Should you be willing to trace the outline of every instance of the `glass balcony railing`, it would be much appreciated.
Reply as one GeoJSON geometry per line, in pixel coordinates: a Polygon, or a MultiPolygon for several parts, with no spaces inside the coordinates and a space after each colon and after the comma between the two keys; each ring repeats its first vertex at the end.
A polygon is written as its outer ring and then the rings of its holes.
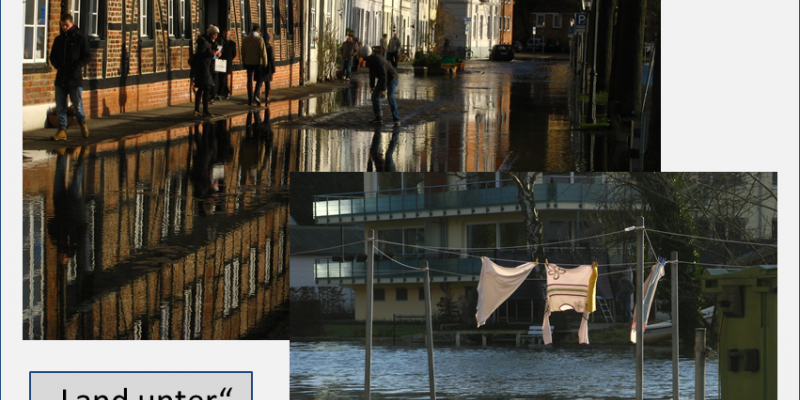
{"type": "MultiPolygon", "coordinates": [[[[506,180],[401,189],[346,193],[314,196],[314,218],[338,216],[361,217],[370,219],[380,214],[411,213],[410,218],[420,213],[430,214],[455,210],[454,214],[458,214],[465,210],[469,213],[489,212],[500,207],[502,211],[513,210],[518,204],[518,188],[510,180],[506,180]]],[[[593,203],[603,189],[604,185],[581,181],[573,183],[558,183],[554,178],[553,182],[534,185],[534,194],[537,204],[554,203],[593,203]]]]}
{"type": "MultiPolygon", "coordinates": [[[[424,261],[428,261],[431,270],[430,275],[431,279],[448,276],[448,280],[468,279],[472,276],[479,277],[481,268],[481,262],[479,258],[437,258],[431,257],[427,258],[421,255],[401,255],[391,257],[398,262],[377,256],[374,265],[374,278],[383,280],[409,278],[422,278],[422,272],[414,269],[408,268],[400,263],[416,268],[424,268],[424,261]]],[[[320,258],[315,261],[315,279],[365,279],[367,264],[365,254],[354,258],[339,261],[329,258],[320,258]]]]}

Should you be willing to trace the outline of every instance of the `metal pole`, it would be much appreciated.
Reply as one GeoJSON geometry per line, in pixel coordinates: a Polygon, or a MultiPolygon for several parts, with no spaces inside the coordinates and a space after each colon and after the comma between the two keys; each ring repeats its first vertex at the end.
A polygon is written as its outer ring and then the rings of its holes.
{"type": "Polygon", "coordinates": [[[637,248],[636,275],[635,279],[636,283],[636,291],[635,295],[636,305],[636,368],[637,372],[636,377],[636,400],[643,400],[643,302],[643,278],[644,270],[643,266],[644,248],[644,217],[638,217],[636,230],[637,234],[637,248]]]}
{"type": "Polygon", "coordinates": [[[672,282],[671,286],[672,290],[672,349],[673,383],[673,400],[680,400],[679,387],[679,318],[678,295],[678,254],[674,250],[671,254],[672,263],[671,278],[672,282]]]}
{"type": "Polygon", "coordinates": [[[593,124],[596,123],[596,89],[597,73],[596,69],[597,51],[597,41],[599,18],[600,0],[595,0],[593,7],[595,16],[594,33],[594,37],[593,39],[594,43],[592,71],[592,77],[590,90],[591,108],[589,123],[593,124]]]}
{"type": "Polygon", "coordinates": [[[706,328],[696,328],[695,349],[695,400],[705,400],[705,384],[704,380],[705,374],[705,334],[706,328]]]}
{"type": "Polygon", "coordinates": [[[371,368],[372,342],[373,296],[373,280],[374,258],[374,230],[369,230],[367,244],[368,248],[367,253],[367,287],[366,294],[367,298],[366,321],[366,337],[365,382],[365,399],[370,400],[371,368]]]}
{"type": "Polygon", "coordinates": [[[435,387],[435,374],[434,365],[433,342],[432,316],[431,305],[430,284],[428,262],[429,261],[424,261],[424,272],[425,294],[426,329],[427,339],[428,362],[429,374],[430,396],[432,400],[436,400],[435,387]]]}

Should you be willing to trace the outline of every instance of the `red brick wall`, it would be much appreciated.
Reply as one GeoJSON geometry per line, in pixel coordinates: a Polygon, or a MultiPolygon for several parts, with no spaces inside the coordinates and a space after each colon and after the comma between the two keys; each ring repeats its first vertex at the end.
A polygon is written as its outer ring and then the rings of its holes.
{"type": "MultiPolygon", "coordinates": [[[[138,29],[133,31],[108,30],[104,28],[105,49],[92,49],[92,62],[85,70],[84,79],[118,78],[121,72],[123,49],[130,54],[128,76],[167,71],[167,57],[170,70],[188,70],[188,58],[195,39],[201,30],[197,29],[192,33],[191,46],[180,44],[168,47],[166,0],[156,0],[153,9],[154,22],[160,21],[164,23],[162,30],[153,32],[151,39],[155,44],[141,49],[138,29]],[[104,72],[103,67],[104,59],[106,64],[104,72]]],[[[135,111],[188,101],[190,84],[187,78],[150,84],[98,90],[85,90],[83,98],[87,116],[93,117],[121,112],[135,111]]],[[[295,60],[292,64],[278,67],[272,83],[272,89],[299,86],[300,80],[301,31],[298,27],[290,41],[286,31],[286,0],[279,0],[284,21],[279,41],[274,38],[274,28],[269,30],[276,61],[295,60]]],[[[23,105],[54,103],[54,88],[55,70],[48,73],[23,73],[23,105]]],[[[108,23],[138,23],[139,0],[107,0],[107,15],[108,23]],[[126,9],[126,19],[122,21],[122,8],[126,9]]],[[[60,0],[50,0],[49,42],[48,51],[59,31],[60,0]]],[[[246,75],[243,70],[234,72],[234,95],[246,92],[246,75]]],[[[273,0],[260,0],[267,17],[267,23],[272,22],[273,0]]],[[[241,13],[238,1],[230,1],[230,15],[241,22],[241,13]]],[[[301,21],[300,0],[293,0],[295,24],[301,21]]],[[[201,22],[195,6],[198,0],[189,0],[191,4],[191,17],[194,22],[201,22]]],[[[258,21],[256,2],[250,1],[250,11],[252,21],[258,21]]],[[[241,29],[235,29],[231,35],[234,41],[240,42],[242,35],[241,29]]]]}

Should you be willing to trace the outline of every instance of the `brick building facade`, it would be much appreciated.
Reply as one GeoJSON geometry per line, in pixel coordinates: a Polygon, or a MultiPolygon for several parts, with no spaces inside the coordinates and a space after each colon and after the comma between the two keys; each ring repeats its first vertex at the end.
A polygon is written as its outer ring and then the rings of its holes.
{"type": "MultiPolygon", "coordinates": [[[[193,100],[188,59],[194,50],[196,38],[212,23],[232,30],[231,37],[240,49],[242,39],[250,30],[252,23],[258,23],[270,34],[276,62],[276,73],[271,84],[274,89],[301,85],[302,5],[301,0],[24,0],[23,114],[23,130],[37,129],[44,126],[47,110],[55,105],[54,88],[55,70],[50,67],[47,58],[55,38],[59,33],[60,14],[68,12],[73,15],[76,24],[89,38],[92,61],[84,70],[84,105],[87,116],[93,117],[175,104],[193,100]]],[[[246,89],[246,74],[237,55],[233,68],[233,94],[242,94],[246,89]]]]}

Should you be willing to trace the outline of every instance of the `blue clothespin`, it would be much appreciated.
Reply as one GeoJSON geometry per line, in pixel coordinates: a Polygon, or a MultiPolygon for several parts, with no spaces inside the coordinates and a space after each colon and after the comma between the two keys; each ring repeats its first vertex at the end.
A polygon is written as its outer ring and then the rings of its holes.
{"type": "Polygon", "coordinates": [[[659,257],[658,259],[658,263],[662,264],[660,265],[665,265],[666,261],[664,257],[659,257]]]}

